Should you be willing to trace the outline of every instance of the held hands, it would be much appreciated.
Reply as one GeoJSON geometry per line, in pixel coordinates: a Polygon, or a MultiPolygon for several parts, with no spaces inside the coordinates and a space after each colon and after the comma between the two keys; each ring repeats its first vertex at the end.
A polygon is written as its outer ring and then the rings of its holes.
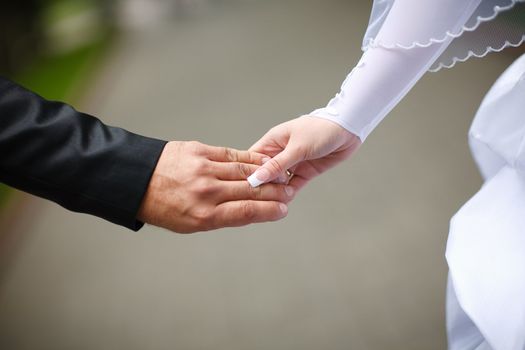
{"type": "Polygon", "coordinates": [[[147,223],[181,233],[190,233],[227,227],[242,226],[259,222],[275,221],[284,218],[288,212],[287,204],[293,199],[295,193],[311,180],[349,157],[361,144],[359,138],[331,121],[309,116],[304,116],[275,126],[246,152],[222,147],[214,147],[195,142],[170,142],[165,146],[152,176],[138,215],[138,219],[147,223]],[[289,184],[285,185],[288,179],[287,169],[295,174],[289,184]]]}
{"type": "Polygon", "coordinates": [[[281,124],[273,128],[251,147],[250,151],[264,154],[273,158],[265,163],[262,167],[249,177],[248,181],[254,186],[270,182],[283,182],[286,178],[286,171],[290,169],[295,175],[289,183],[297,192],[311,180],[349,157],[361,144],[358,137],[332,121],[310,116],[304,116],[281,124]]]}
{"type": "Polygon", "coordinates": [[[167,144],[160,158],[153,174],[137,218],[147,223],[181,233],[189,233],[226,227],[241,226],[253,223],[279,220],[287,215],[287,203],[293,198],[294,192],[292,187],[279,184],[268,184],[259,188],[252,188],[246,180],[262,163],[264,155],[251,152],[219,147],[212,147],[196,142],[180,142],[174,141],[167,144]]]}

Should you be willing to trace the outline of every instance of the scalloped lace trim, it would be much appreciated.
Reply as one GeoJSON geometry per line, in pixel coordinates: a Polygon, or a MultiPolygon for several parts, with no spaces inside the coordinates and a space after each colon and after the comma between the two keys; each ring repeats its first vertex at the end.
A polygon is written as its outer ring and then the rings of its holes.
{"type": "Polygon", "coordinates": [[[491,47],[492,46],[487,47],[485,51],[481,54],[474,53],[472,50],[469,50],[466,56],[462,58],[458,57],[454,57],[451,64],[446,64],[441,62],[435,67],[433,67],[428,71],[433,72],[437,72],[444,68],[452,68],[459,62],[464,62],[473,57],[482,58],[486,56],[487,54],[495,52],[500,52],[506,48],[511,47],[517,47],[525,43],[525,33],[520,40],[516,43],[512,43],[507,40],[501,47],[497,48],[491,47]]]}
{"type": "Polygon", "coordinates": [[[517,3],[525,3],[525,0],[511,0],[511,3],[505,6],[496,5],[493,9],[493,13],[489,16],[478,16],[474,24],[470,26],[464,26],[456,33],[446,32],[442,39],[430,38],[426,43],[414,42],[409,45],[404,45],[399,43],[393,44],[387,44],[373,39],[375,38],[370,38],[366,44],[361,47],[364,52],[370,48],[383,47],[381,48],[392,49],[399,48],[409,50],[417,47],[421,48],[425,48],[435,44],[440,44],[452,38],[453,39],[458,38],[466,32],[470,32],[474,31],[483,23],[488,22],[494,19],[502,12],[512,9],[517,3]]]}

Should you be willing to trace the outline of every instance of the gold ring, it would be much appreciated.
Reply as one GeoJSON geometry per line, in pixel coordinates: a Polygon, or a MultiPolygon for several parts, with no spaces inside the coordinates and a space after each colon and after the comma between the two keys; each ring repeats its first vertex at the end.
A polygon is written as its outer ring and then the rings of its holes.
{"type": "Polygon", "coordinates": [[[288,182],[291,181],[291,180],[295,175],[292,171],[288,170],[286,170],[286,174],[288,177],[288,182]]]}

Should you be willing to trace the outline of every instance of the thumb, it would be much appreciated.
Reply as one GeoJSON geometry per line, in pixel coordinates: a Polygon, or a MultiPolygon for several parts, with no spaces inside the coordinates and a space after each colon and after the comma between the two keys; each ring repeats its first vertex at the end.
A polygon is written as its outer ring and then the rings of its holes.
{"type": "Polygon", "coordinates": [[[304,157],[298,148],[292,147],[287,147],[280,153],[265,163],[254,173],[247,179],[252,187],[257,187],[265,183],[271,182],[276,179],[287,170],[303,160],[304,160],[304,157]]]}

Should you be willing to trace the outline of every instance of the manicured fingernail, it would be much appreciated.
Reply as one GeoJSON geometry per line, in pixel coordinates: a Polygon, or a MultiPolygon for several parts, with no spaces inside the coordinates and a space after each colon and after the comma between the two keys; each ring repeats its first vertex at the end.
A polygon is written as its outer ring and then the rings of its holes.
{"type": "Polygon", "coordinates": [[[286,186],[285,189],[286,194],[290,197],[292,197],[294,194],[294,188],[290,186],[286,186]]]}
{"type": "Polygon", "coordinates": [[[282,203],[279,206],[281,210],[282,213],[286,215],[288,213],[288,209],[287,205],[286,205],[282,203]]]}
{"type": "Polygon", "coordinates": [[[263,168],[258,170],[250,176],[247,180],[250,184],[254,188],[259,186],[265,183],[269,180],[270,176],[270,174],[268,170],[263,168]]]}

